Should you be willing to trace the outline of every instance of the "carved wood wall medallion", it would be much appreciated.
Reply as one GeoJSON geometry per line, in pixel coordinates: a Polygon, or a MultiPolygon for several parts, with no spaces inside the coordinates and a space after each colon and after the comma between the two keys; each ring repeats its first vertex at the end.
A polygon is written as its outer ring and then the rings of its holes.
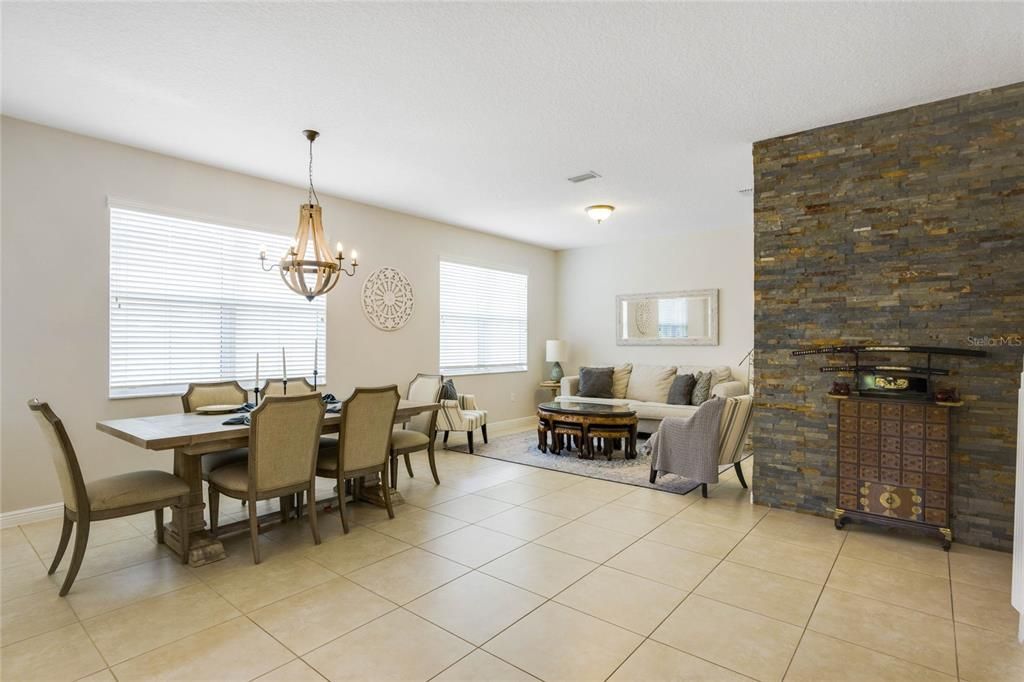
{"type": "Polygon", "coordinates": [[[403,327],[408,321],[413,313],[414,303],[413,289],[407,277],[397,269],[389,267],[382,267],[370,274],[365,281],[362,288],[362,306],[367,319],[377,328],[383,331],[394,331],[403,327]]]}

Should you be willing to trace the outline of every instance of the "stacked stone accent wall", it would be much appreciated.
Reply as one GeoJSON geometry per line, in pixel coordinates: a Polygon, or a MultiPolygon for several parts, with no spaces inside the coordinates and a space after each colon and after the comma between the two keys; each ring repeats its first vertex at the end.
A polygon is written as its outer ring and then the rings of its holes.
{"type": "MultiPolygon", "coordinates": [[[[982,359],[936,356],[935,364],[954,371],[938,383],[957,386],[967,404],[953,411],[952,494],[954,540],[974,545],[1010,550],[1012,538],[1017,398],[1024,341],[1024,82],[759,142],[753,146],[755,187],[755,411],[752,434],[755,451],[754,494],[755,502],[829,516],[835,504],[836,402],[825,397],[836,375],[819,373],[821,364],[852,362],[852,356],[791,357],[791,351],[826,344],[898,344],[983,348],[990,356],[982,359]]],[[[924,356],[892,356],[899,364],[919,364],[924,356]]]]}

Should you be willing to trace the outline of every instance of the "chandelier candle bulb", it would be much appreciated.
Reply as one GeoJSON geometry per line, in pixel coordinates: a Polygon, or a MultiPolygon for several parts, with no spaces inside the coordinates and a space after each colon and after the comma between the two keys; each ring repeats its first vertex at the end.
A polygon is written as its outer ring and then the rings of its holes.
{"type": "Polygon", "coordinates": [[[336,245],[337,260],[340,261],[344,259],[343,254],[343,245],[339,240],[336,245]]]}
{"type": "Polygon", "coordinates": [[[358,255],[356,250],[352,250],[352,265],[354,266],[358,265],[358,255]]]}

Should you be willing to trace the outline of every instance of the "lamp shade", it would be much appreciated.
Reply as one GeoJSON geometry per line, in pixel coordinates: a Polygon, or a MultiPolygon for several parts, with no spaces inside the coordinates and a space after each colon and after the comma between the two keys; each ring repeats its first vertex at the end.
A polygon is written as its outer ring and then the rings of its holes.
{"type": "Polygon", "coordinates": [[[565,362],[568,358],[568,342],[561,340],[546,340],[546,361],[551,362],[565,362]]]}

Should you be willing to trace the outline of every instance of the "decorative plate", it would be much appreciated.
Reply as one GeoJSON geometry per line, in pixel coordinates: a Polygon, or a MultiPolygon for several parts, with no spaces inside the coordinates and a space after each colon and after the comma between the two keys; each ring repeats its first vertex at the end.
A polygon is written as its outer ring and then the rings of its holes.
{"type": "Polygon", "coordinates": [[[202,414],[224,414],[236,411],[243,406],[241,404],[229,405],[224,405],[209,405],[196,408],[195,412],[202,414]]]}
{"type": "Polygon", "coordinates": [[[384,267],[377,270],[367,277],[362,288],[362,306],[367,319],[377,328],[384,331],[394,331],[403,327],[412,315],[414,304],[414,298],[411,284],[404,274],[395,268],[384,267]]]}

